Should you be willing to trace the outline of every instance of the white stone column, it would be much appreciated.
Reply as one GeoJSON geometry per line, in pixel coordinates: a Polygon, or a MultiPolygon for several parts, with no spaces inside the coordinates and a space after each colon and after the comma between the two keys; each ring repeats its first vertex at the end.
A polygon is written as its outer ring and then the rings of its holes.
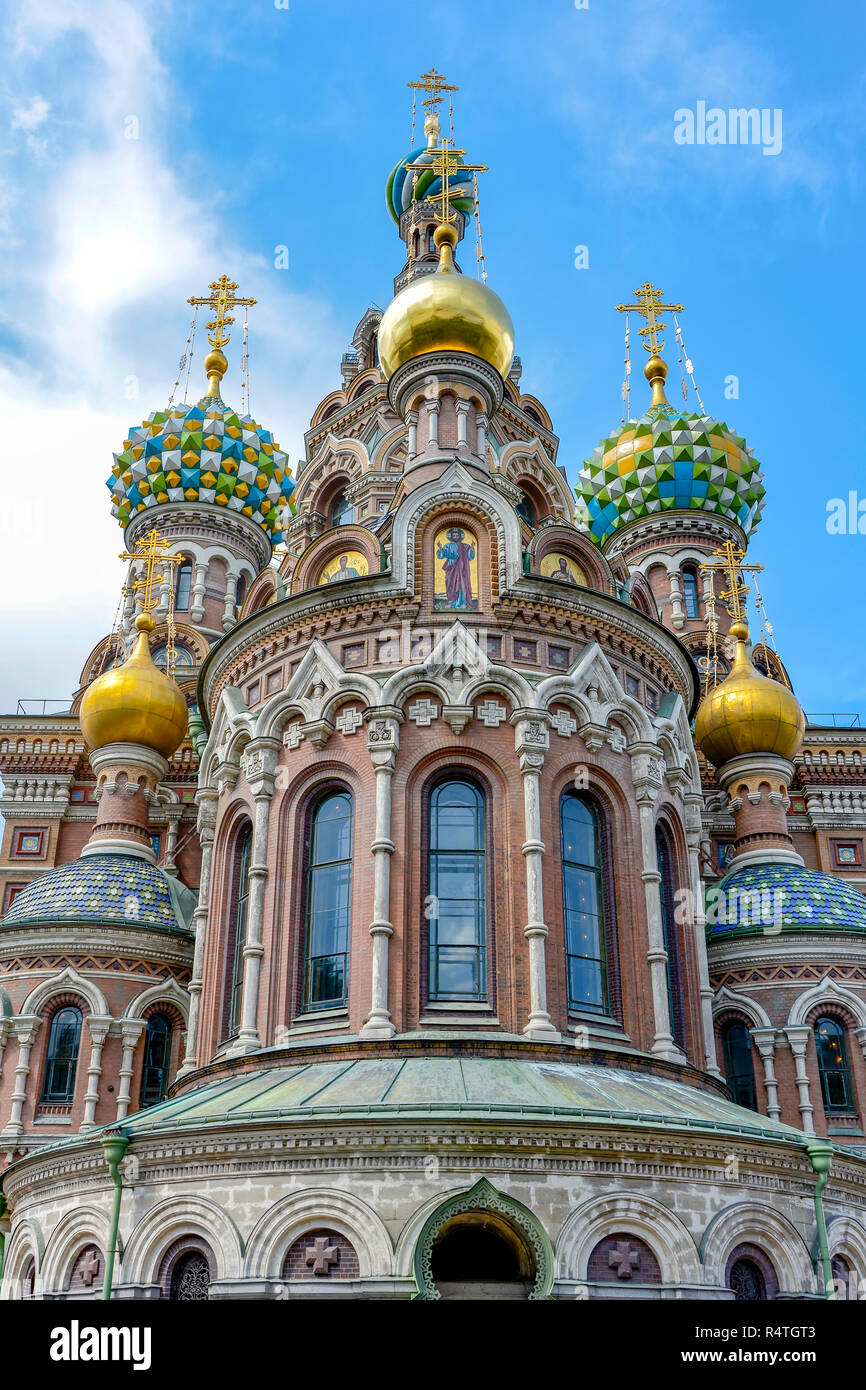
{"type": "Polygon", "coordinates": [[[716,1076],[721,1076],[716,1054],[715,1035],[712,1007],[713,991],[709,976],[706,935],[706,918],[700,866],[703,797],[700,791],[684,793],[685,827],[688,855],[690,886],[693,908],[691,919],[694,935],[698,973],[703,1047],[706,1070],[716,1076]]]}
{"type": "Polygon", "coordinates": [[[654,805],[663,781],[658,748],[652,744],[634,744],[627,749],[632,762],[632,775],[638,802],[641,842],[641,876],[644,886],[648,933],[648,960],[652,987],[654,1040],[650,1051],[670,1061],[683,1062],[685,1057],[675,1042],[671,1030],[667,973],[668,955],[665,947],[660,894],[660,877],[656,845],[654,805]]]}
{"type": "Polygon", "coordinates": [[[30,1070],[30,1054],[42,1020],[38,1016],[21,1015],[12,1019],[12,1027],[18,1042],[18,1057],[15,1072],[15,1081],[11,1099],[11,1107],[9,1120],[3,1132],[4,1136],[13,1137],[21,1134],[23,1129],[22,1120],[23,1107],[27,1097],[27,1086],[30,1070]]]}
{"type": "Polygon", "coordinates": [[[418,410],[408,410],[405,417],[408,428],[407,456],[410,461],[417,453],[417,436],[418,410]]]}
{"type": "Polygon", "coordinates": [[[243,950],[244,967],[241,1024],[236,1042],[230,1051],[234,1054],[258,1050],[262,1045],[258,1029],[258,1009],[262,958],[264,954],[263,939],[264,900],[268,875],[267,858],[270,813],[280,744],[277,738],[258,738],[250,742],[242,760],[242,768],[255,802],[252,843],[249,871],[249,893],[246,932],[243,950]]]}
{"type": "Polygon", "coordinates": [[[119,1026],[122,1046],[122,1058],[119,1073],[119,1087],[117,1099],[116,1120],[120,1121],[125,1118],[128,1112],[131,1098],[131,1083],[134,1072],[133,1061],[135,1049],[145,1025],[144,1021],[139,1019],[122,1019],[119,1026]]]}
{"type": "Polygon", "coordinates": [[[439,441],[438,436],[440,403],[438,399],[428,399],[425,403],[428,415],[428,446],[438,446],[439,441]]]}
{"type": "Polygon", "coordinates": [[[667,573],[670,589],[670,595],[672,611],[672,624],[675,629],[681,629],[684,624],[684,613],[680,583],[680,571],[672,567],[667,573]]]}
{"type": "Polygon", "coordinates": [[[95,1127],[95,1112],[99,1097],[99,1084],[102,1073],[102,1052],[112,1021],[110,1016],[88,1015],[87,1020],[91,1041],[91,1054],[87,1072],[88,1083],[84,1101],[84,1115],[79,1132],[95,1127]]]}
{"type": "Polygon", "coordinates": [[[191,586],[189,614],[190,620],[196,623],[201,621],[204,615],[204,607],[207,567],[206,562],[196,561],[193,567],[193,582],[191,586]]]}
{"type": "Polygon", "coordinates": [[[541,838],[540,781],[546,753],[549,747],[548,717],[541,713],[530,715],[524,710],[518,710],[510,717],[515,729],[515,747],[523,780],[525,837],[522,849],[525,862],[527,922],[524,928],[529,954],[530,1016],[522,1032],[529,1038],[541,1041],[559,1041],[561,1036],[553,1024],[547,1008],[546,967],[546,940],[549,934],[544,918],[543,895],[543,860],[545,845],[541,838]]]}
{"type": "Polygon", "coordinates": [[[470,408],[470,404],[467,400],[461,399],[457,399],[455,405],[457,417],[457,444],[458,448],[467,446],[467,434],[468,416],[470,408]]]}
{"type": "Polygon", "coordinates": [[[772,1027],[751,1029],[751,1034],[762,1060],[764,1072],[764,1082],[767,1093],[767,1114],[769,1118],[778,1120],[782,1112],[778,1099],[778,1082],[775,1072],[776,1029],[772,1027]]]}
{"type": "Polygon", "coordinates": [[[222,627],[226,632],[236,625],[236,596],[239,574],[230,570],[227,574],[223,617],[222,618],[222,627]]]}
{"type": "Polygon", "coordinates": [[[8,1017],[0,1017],[0,1078],[2,1078],[4,1056],[7,1041],[12,1029],[12,1020],[8,1017]]]}
{"type": "Polygon", "coordinates": [[[371,849],[374,860],[374,895],[373,918],[369,928],[373,943],[370,1011],[361,1030],[362,1036],[387,1039],[396,1032],[388,1006],[389,980],[389,943],[393,928],[390,918],[390,893],[391,857],[395,848],[391,834],[391,797],[392,779],[399,747],[399,724],[403,717],[400,711],[390,708],[386,715],[379,709],[373,711],[368,721],[367,742],[376,775],[376,796],[375,829],[371,849]]]}
{"type": "Polygon", "coordinates": [[[179,824],[183,811],[182,806],[172,804],[166,808],[166,843],[162,868],[164,872],[177,878],[178,872],[175,861],[178,841],[179,824]]]}
{"type": "Polygon", "coordinates": [[[796,1078],[799,1100],[798,1106],[802,1121],[804,1132],[815,1133],[813,1120],[814,1108],[811,1102],[810,1091],[810,1083],[805,1063],[805,1055],[811,1031],[807,1026],[789,1026],[784,1029],[795,1060],[796,1078]]]}
{"type": "Polygon", "coordinates": [[[189,987],[190,996],[185,1055],[178,1073],[178,1077],[197,1068],[198,1027],[208,920],[208,909],[218,797],[216,789],[209,787],[199,787],[196,793],[198,808],[198,833],[201,846],[201,865],[198,903],[192,917],[192,927],[195,935],[193,966],[189,987]]]}

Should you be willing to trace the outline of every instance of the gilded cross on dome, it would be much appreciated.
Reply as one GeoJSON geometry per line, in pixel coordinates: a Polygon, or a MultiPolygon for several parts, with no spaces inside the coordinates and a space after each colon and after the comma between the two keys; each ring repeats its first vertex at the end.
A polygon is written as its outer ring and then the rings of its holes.
{"type": "Polygon", "coordinates": [[[719,596],[724,601],[732,620],[736,622],[745,622],[747,617],[745,603],[749,587],[744,578],[744,573],[760,573],[764,567],[756,563],[745,563],[745,551],[735,546],[732,541],[726,540],[722,546],[709,560],[700,563],[701,570],[713,573],[720,570],[727,583],[727,588],[722,589],[719,596]]]}
{"type": "Polygon", "coordinates": [[[637,303],[616,305],[617,312],[635,311],[645,318],[646,322],[639,332],[644,341],[644,349],[653,356],[657,355],[664,345],[663,339],[659,336],[666,326],[657,316],[660,312],[683,312],[683,304],[661,304],[662,290],[654,286],[647,280],[633,292],[637,303]]]}
{"type": "MultiPolygon", "coordinates": [[[[406,85],[413,90],[424,90],[426,95],[422,103],[427,112],[424,125],[428,148],[433,148],[440,133],[439,110],[445,92],[452,93],[460,90],[457,86],[446,82],[443,76],[435,68],[431,68],[416,81],[411,81],[406,85]]],[[[413,132],[414,130],[414,96],[413,98],[413,132]]]]}
{"type": "Polygon", "coordinates": [[[154,528],[139,538],[130,552],[121,552],[120,559],[143,564],[143,574],[139,574],[132,582],[132,589],[141,591],[140,601],[142,612],[149,613],[157,607],[159,600],[154,591],[156,584],[163,582],[165,575],[164,566],[170,566],[181,562],[184,556],[166,553],[170,542],[154,528]]]}
{"type": "Polygon", "coordinates": [[[227,311],[237,306],[254,306],[257,301],[253,298],[237,297],[234,293],[238,288],[237,282],[230,281],[225,274],[208,286],[212,294],[206,296],[189,298],[188,303],[195,306],[206,306],[214,310],[214,318],[206,324],[209,341],[215,349],[220,350],[228,343],[230,336],[226,326],[234,323],[234,318],[227,311]]]}
{"type": "Polygon", "coordinates": [[[488,167],[482,164],[470,165],[461,162],[465,151],[454,146],[446,137],[440,146],[435,147],[432,152],[434,157],[428,162],[405,164],[406,169],[417,173],[433,171],[441,180],[440,192],[429,196],[429,201],[440,202],[439,225],[446,225],[455,221],[455,213],[450,204],[450,199],[454,196],[466,197],[466,187],[451,189],[450,180],[458,172],[486,172],[488,167]]]}

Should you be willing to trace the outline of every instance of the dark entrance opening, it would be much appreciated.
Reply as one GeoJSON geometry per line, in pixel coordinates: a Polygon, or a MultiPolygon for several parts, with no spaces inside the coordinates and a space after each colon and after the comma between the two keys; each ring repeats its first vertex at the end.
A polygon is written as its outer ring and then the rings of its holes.
{"type": "Polygon", "coordinates": [[[451,1221],[439,1233],[431,1254],[432,1277],[442,1299],[527,1299],[535,1277],[535,1264],[528,1246],[522,1235],[503,1220],[487,1212],[463,1213],[451,1221]]]}

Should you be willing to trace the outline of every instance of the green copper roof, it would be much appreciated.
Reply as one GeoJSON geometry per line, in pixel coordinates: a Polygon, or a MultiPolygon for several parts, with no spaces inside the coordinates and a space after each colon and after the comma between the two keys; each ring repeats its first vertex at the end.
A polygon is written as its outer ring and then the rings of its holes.
{"type": "Polygon", "coordinates": [[[637,1071],[591,1065],[491,1058],[414,1058],[339,1059],[292,1065],[279,1065],[220,1079],[139,1113],[123,1123],[122,1129],[132,1140],[149,1134],[263,1123],[307,1123],[318,1120],[353,1120],[468,1119],[571,1122],[583,1125],[614,1125],[698,1131],[802,1145],[802,1133],[739,1107],[715,1093],[637,1071]]]}

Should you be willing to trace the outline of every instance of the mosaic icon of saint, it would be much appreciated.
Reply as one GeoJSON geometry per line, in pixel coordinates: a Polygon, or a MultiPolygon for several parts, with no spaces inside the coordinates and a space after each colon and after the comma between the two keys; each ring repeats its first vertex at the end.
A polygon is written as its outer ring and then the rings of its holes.
{"type": "Polygon", "coordinates": [[[464,540],[465,532],[460,527],[453,527],[448,530],[446,543],[438,543],[436,554],[438,559],[444,561],[445,591],[446,595],[445,606],[450,609],[467,609],[475,606],[475,598],[472,591],[472,583],[470,566],[475,557],[475,545],[464,540]]]}

